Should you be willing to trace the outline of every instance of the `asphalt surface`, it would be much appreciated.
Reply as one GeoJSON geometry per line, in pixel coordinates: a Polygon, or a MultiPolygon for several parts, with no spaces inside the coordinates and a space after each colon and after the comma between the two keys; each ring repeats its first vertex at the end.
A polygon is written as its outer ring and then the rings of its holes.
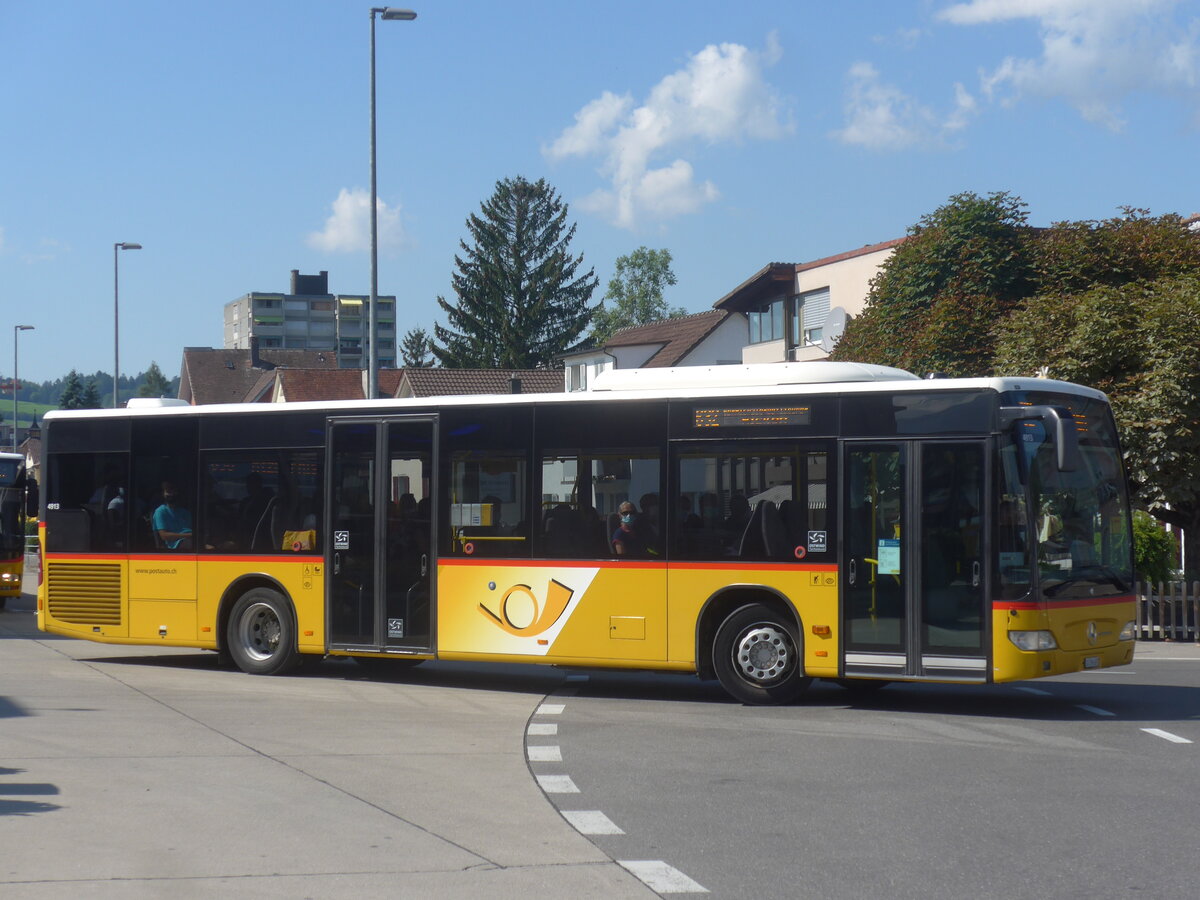
{"type": "Polygon", "coordinates": [[[0,610],[0,898],[184,898],[234,895],[247,898],[544,897],[646,898],[656,894],[566,822],[531,777],[524,750],[525,724],[565,677],[555,669],[524,667],[487,670],[441,663],[404,672],[403,681],[368,678],[350,661],[321,662],[292,677],[260,678],[217,667],[215,655],[167,648],[121,647],[60,638],[35,631],[31,596],[0,610]]]}

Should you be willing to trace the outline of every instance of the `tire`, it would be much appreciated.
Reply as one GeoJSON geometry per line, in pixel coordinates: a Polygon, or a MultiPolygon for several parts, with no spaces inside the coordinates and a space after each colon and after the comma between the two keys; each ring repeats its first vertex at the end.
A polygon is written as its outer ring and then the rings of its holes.
{"type": "Polygon", "coordinates": [[[256,588],[243,595],[235,603],[228,622],[226,636],[229,653],[238,667],[246,673],[264,675],[283,674],[295,668],[301,659],[296,647],[296,629],[290,603],[279,592],[265,588],[256,588]]]}
{"type": "Polygon", "coordinates": [[[3,610],[5,608],[7,597],[0,596],[0,610],[3,610]]]}
{"type": "Polygon", "coordinates": [[[803,675],[802,650],[794,625],[770,607],[760,603],[752,603],[736,610],[726,618],[716,632],[713,644],[713,663],[719,681],[727,692],[742,703],[753,705],[779,705],[793,701],[809,687],[812,679],[803,675]]]}

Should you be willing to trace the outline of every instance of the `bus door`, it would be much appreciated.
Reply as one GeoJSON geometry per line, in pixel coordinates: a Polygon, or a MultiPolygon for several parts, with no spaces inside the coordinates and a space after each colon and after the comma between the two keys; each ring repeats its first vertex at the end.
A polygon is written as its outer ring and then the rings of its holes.
{"type": "Polygon", "coordinates": [[[329,481],[326,507],[330,540],[327,551],[327,619],[330,648],[385,651],[431,651],[435,566],[433,560],[436,418],[428,416],[330,419],[328,438],[329,481]]]}
{"type": "Polygon", "coordinates": [[[988,676],[988,609],[986,601],[987,443],[985,441],[910,441],[846,443],[844,448],[842,572],[843,675],[879,678],[935,678],[941,680],[986,681],[988,676]]]}

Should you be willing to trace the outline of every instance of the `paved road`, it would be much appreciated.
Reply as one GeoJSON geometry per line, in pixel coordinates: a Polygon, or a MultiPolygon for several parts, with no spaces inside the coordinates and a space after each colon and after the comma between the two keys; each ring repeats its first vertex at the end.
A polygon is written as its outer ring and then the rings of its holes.
{"type": "Polygon", "coordinates": [[[590,673],[555,714],[556,730],[529,741],[555,745],[561,761],[534,762],[535,774],[569,779],[575,793],[550,795],[563,810],[592,810],[596,844],[614,857],[662,859],[690,883],[720,897],[877,898],[1011,898],[1115,897],[1194,898],[1200,891],[1193,862],[1200,826],[1200,652],[1196,645],[1146,644],[1130,667],[1008,686],[894,685],[874,695],[856,697],[833,685],[814,687],[798,706],[762,710],[729,704],[716,688],[683,679],[648,680],[623,673],[590,673]]]}
{"type": "Polygon", "coordinates": [[[760,710],[732,703],[718,687],[683,676],[436,664],[369,679],[352,663],[327,661],[288,678],[256,678],[216,667],[213,655],[160,648],[124,648],[60,639],[35,632],[28,597],[0,613],[0,897],[211,897],[228,891],[244,897],[648,897],[709,891],[715,897],[927,898],[1194,897],[1193,859],[1200,824],[1200,650],[1188,645],[1142,645],[1135,666],[1009,687],[897,686],[864,698],[819,685],[796,707],[760,710]]]}
{"type": "Polygon", "coordinates": [[[324,662],[292,678],[257,678],[217,667],[212,653],[99,645],[36,633],[28,597],[0,612],[0,896],[6,898],[180,898],[231,895],[248,898],[543,897],[646,898],[656,894],[563,820],[530,775],[524,752],[525,722],[565,677],[556,670],[526,667],[487,671],[443,663],[411,670],[398,680],[366,679],[351,662],[324,662]]]}

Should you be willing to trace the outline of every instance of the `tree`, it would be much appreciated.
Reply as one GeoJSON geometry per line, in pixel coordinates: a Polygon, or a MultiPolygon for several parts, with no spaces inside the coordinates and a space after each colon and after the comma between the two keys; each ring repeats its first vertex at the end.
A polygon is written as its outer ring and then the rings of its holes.
{"type": "Polygon", "coordinates": [[[145,381],[137,391],[137,396],[142,397],[157,398],[166,397],[171,391],[171,384],[165,377],[155,361],[152,361],[145,375],[145,381]]]}
{"type": "Polygon", "coordinates": [[[481,215],[471,214],[465,222],[473,242],[459,241],[464,255],[455,257],[456,270],[451,279],[458,300],[452,304],[440,296],[436,300],[447,316],[447,325],[435,324],[432,352],[444,366],[454,368],[531,368],[550,365],[578,339],[594,312],[588,303],[598,283],[593,270],[577,276],[584,256],[572,256],[568,250],[577,226],[566,224],[568,207],[542,178],[533,184],[520,176],[499,181],[492,196],[481,204],[481,215]]]}
{"type": "Polygon", "coordinates": [[[996,369],[999,374],[1031,374],[1045,368],[1051,377],[1095,386],[1109,395],[1122,440],[1126,464],[1136,503],[1158,519],[1185,529],[1185,555],[1189,568],[1200,565],[1200,370],[1200,328],[1200,267],[1196,272],[1132,284],[1100,286],[1076,295],[1049,291],[1033,297],[1006,322],[997,348],[996,369]]]}
{"type": "Polygon", "coordinates": [[[668,249],[653,250],[643,246],[616,260],[615,275],[610,279],[602,304],[593,315],[591,337],[597,346],[601,346],[619,329],[686,315],[686,309],[668,306],[664,298],[664,288],[678,283],[671,266],[672,256],[668,249]]]}
{"type": "Polygon", "coordinates": [[[78,408],[85,409],[96,409],[101,407],[100,398],[96,383],[94,379],[90,379],[83,391],[80,400],[78,408]]]}
{"type": "Polygon", "coordinates": [[[59,408],[64,409],[75,409],[86,408],[81,405],[83,398],[83,388],[80,382],[80,377],[77,371],[72,369],[66,377],[61,395],[59,399],[59,408]]]}
{"type": "Polygon", "coordinates": [[[431,367],[435,364],[432,355],[432,343],[428,334],[424,329],[415,326],[404,335],[400,348],[403,365],[407,367],[431,367]]]}
{"type": "Polygon", "coordinates": [[[962,192],[909,229],[907,240],[898,246],[872,281],[865,310],[848,325],[831,358],[892,365],[921,373],[935,371],[946,375],[967,376],[987,374],[991,367],[994,325],[1034,290],[1030,231],[1025,206],[1020,198],[1001,192],[984,197],[962,192]]]}

